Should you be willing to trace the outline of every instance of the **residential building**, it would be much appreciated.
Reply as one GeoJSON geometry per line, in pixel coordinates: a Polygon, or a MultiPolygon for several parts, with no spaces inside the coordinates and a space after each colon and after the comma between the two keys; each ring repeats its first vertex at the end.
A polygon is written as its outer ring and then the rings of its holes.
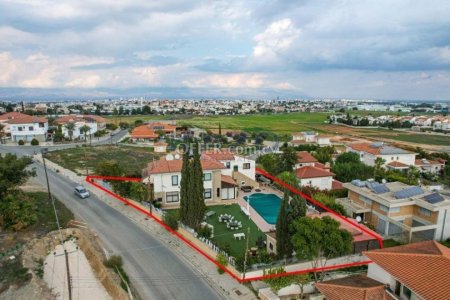
{"type": "Polygon", "coordinates": [[[375,166],[375,159],[380,158],[384,160],[383,166],[387,168],[402,170],[402,169],[406,169],[410,166],[415,166],[415,161],[416,153],[411,152],[379,142],[372,143],[355,143],[347,145],[346,151],[356,153],[360,156],[360,160],[367,165],[371,166],[375,166]]]}
{"type": "Polygon", "coordinates": [[[349,215],[373,226],[379,234],[387,238],[393,238],[402,241],[407,242],[427,240],[444,240],[450,237],[450,197],[433,191],[429,191],[424,187],[407,185],[399,182],[391,182],[383,184],[375,182],[354,180],[350,183],[344,183],[343,186],[348,189],[348,198],[337,199],[337,201],[343,205],[349,215]]]}
{"type": "Polygon", "coordinates": [[[435,241],[426,241],[422,242],[364,252],[362,253],[372,261],[368,266],[367,276],[387,286],[386,291],[393,299],[401,299],[420,300],[418,299],[432,300],[449,299],[450,291],[450,249],[435,241]]]}
{"type": "Polygon", "coordinates": [[[416,159],[415,162],[415,166],[423,173],[429,173],[438,174],[444,169],[445,165],[445,163],[441,161],[436,160],[420,159],[416,159]]]}
{"type": "Polygon", "coordinates": [[[134,142],[152,142],[156,141],[160,138],[159,134],[145,124],[146,125],[141,125],[134,128],[131,133],[131,140],[134,142]]]}
{"type": "MultiPolygon", "coordinates": [[[[255,185],[255,161],[241,157],[230,152],[220,151],[218,152],[204,152],[201,156],[201,164],[203,171],[203,176],[205,193],[204,196],[206,204],[221,203],[225,200],[231,200],[237,198],[237,185],[255,185]]],[[[180,187],[182,163],[182,156],[169,154],[155,162],[149,163],[148,167],[144,170],[144,182],[149,182],[153,185],[155,196],[165,206],[178,206],[180,199],[180,187]]]]}
{"type": "Polygon", "coordinates": [[[162,141],[158,141],[160,142],[157,142],[153,144],[155,154],[156,153],[165,153],[167,152],[167,148],[168,144],[162,141]]]}
{"type": "Polygon", "coordinates": [[[317,133],[313,131],[304,131],[306,132],[301,132],[293,134],[291,144],[295,146],[295,145],[304,144],[316,144],[320,146],[327,146],[331,145],[330,138],[331,140],[331,136],[325,135],[320,135],[317,133]]]}
{"type": "Polygon", "coordinates": [[[56,119],[55,123],[61,126],[62,133],[66,137],[70,137],[69,130],[65,127],[69,123],[73,123],[75,126],[74,130],[71,131],[72,136],[70,136],[74,139],[84,138],[85,134],[81,127],[87,126],[91,129],[87,133],[87,135],[91,135],[96,133],[96,132],[105,128],[106,126],[106,119],[102,117],[94,115],[65,115],[67,116],[62,116],[56,119]]]}
{"type": "Polygon", "coordinates": [[[46,140],[48,129],[48,120],[45,118],[27,115],[19,112],[12,112],[0,115],[0,123],[5,125],[4,131],[7,137],[11,137],[11,140],[15,142],[22,140],[25,142],[29,142],[34,139],[42,142],[46,140]]]}
{"type": "Polygon", "coordinates": [[[295,165],[295,169],[306,166],[315,166],[316,163],[318,163],[318,160],[312,155],[308,152],[306,151],[300,151],[296,153],[297,157],[297,164],[295,165]]]}
{"type": "Polygon", "coordinates": [[[335,174],[325,169],[320,168],[312,166],[305,166],[299,168],[295,170],[296,175],[299,181],[300,186],[309,186],[317,188],[321,190],[331,190],[333,187],[333,177],[335,174]]]}

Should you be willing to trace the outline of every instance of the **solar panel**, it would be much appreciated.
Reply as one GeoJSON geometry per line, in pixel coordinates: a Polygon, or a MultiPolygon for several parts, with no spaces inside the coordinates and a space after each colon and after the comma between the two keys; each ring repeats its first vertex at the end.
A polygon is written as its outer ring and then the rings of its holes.
{"type": "Polygon", "coordinates": [[[374,193],[378,194],[382,194],[390,191],[388,187],[384,184],[381,184],[374,186],[372,189],[374,193]]]}
{"type": "Polygon", "coordinates": [[[444,201],[444,197],[438,193],[436,192],[434,193],[433,193],[424,197],[424,199],[428,202],[432,204],[438,203],[442,201],[444,201]]]}
{"type": "Polygon", "coordinates": [[[424,193],[421,187],[415,186],[408,188],[398,191],[394,193],[394,197],[397,199],[403,199],[416,196],[424,193]]]}

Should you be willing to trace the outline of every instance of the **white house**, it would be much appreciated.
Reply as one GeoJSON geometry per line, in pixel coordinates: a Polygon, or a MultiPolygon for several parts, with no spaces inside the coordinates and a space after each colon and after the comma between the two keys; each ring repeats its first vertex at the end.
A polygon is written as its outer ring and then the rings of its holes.
{"type": "Polygon", "coordinates": [[[306,166],[296,169],[295,172],[301,186],[309,186],[317,188],[321,190],[331,190],[333,187],[333,177],[335,174],[325,169],[320,168],[312,166],[306,166]]]}
{"type": "Polygon", "coordinates": [[[203,152],[202,155],[205,159],[210,159],[215,160],[220,162],[227,168],[222,171],[222,174],[228,176],[232,176],[237,172],[247,177],[251,180],[255,180],[255,161],[235,154],[229,151],[223,150],[212,150],[203,152]]]}
{"type": "Polygon", "coordinates": [[[441,172],[444,168],[446,163],[435,160],[421,159],[416,159],[415,162],[416,167],[422,172],[425,173],[430,173],[437,174],[441,172]]]}
{"type": "Polygon", "coordinates": [[[330,140],[331,136],[323,135],[321,135],[313,131],[306,131],[304,132],[295,133],[292,135],[292,139],[291,143],[292,145],[305,144],[316,144],[320,146],[327,146],[331,145],[331,141],[330,140]]]}
{"type": "Polygon", "coordinates": [[[85,135],[81,128],[86,125],[91,129],[86,134],[89,135],[95,134],[99,130],[105,128],[106,123],[106,119],[98,116],[92,115],[69,115],[63,116],[58,118],[55,122],[59,125],[61,125],[63,135],[66,137],[70,137],[69,130],[64,126],[69,123],[72,123],[76,126],[72,132],[72,139],[84,138],[85,135]]]}
{"type": "Polygon", "coordinates": [[[384,162],[383,166],[387,168],[398,169],[406,169],[410,166],[415,166],[415,161],[416,153],[411,152],[395,147],[387,145],[381,142],[377,142],[373,143],[355,143],[347,145],[346,151],[356,153],[360,156],[360,160],[367,165],[374,166],[376,158],[382,158],[384,162]]]}
{"type": "MultiPolygon", "coordinates": [[[[182,162],[182,156],[169,154],[157,161],[149,163],[147,168],[144,170],[145,176],[143,182],[153,184],[153,188],[156,199],[161,202],[164,206],[178,206],[180,199],[180,189],[182,162]]],[[[204,192],[204,198],[206,203],[220,203],[225,200],[235,199],[237,195],[237,185],[232,177],[227,174],[224,164],[216,160],[202,156],[201,159],[201,164],[203,172],[204,192]]]]}
{"type": "Polygon", "coordinates": [[[48,120],[44,118],[23,114],[19,112],[10,112],[0,116],[0,123],[5,125],[4,131],[6,135],[11,137],[11,140],[17,142],[21,140],[25,142],[29,142],[34,139],[35,139],[41,142],[45,141],[48,130],[48,120]]]}

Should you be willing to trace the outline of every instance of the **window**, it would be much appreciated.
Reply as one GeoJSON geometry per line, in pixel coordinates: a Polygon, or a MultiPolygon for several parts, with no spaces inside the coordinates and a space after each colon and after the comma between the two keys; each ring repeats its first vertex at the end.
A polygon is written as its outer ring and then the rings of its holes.
{"type": "Polygon", "coordinates": [[[363,200],[361,201],[365,202],[365,204],[370,205],[372,205],[372,200],[368,198],[361,195],[359,196],[360,200],[363,200]]]}
{"type": "Polygon", "coordinates": [[[217,188],[217,194],[216,192],[217,197],[220,197],[220,192],[221,192],[220,188],[217,188]]]}
{"type": "Polygon", "coordinates": [[[31,131],[35,130],[34,129],[34,127],[33,126],[29,126],[28,130],[31,131]]]}
{"type": "Polygon", "coordinates": [[[405,286],[403,284],[403,297],[405,297],[405,299],[409,299],[407,300],[411,299],[411,294],[412,294],[411,290],[410,290],[405,286]]]}
{"type": "Polygon", "coordinates": [[[393,207],[389,209],[389,212],[392,213],[399,213],[400,211],[400,207],[393,207]]]}
{"type": "Polygon", "coordinates": [[[172,186],[177,186],[178,184],[178,175],[174,175],[171,177],[172,181],[172,186]]]}
{"type": "Polygon", "coordinates": [[[18,127],[18,131],[23,131],[23,127],[18,127]]]}
{"type": "Polygon", "coordinates": [[[168,203],[179,202],[179,196],[178,192],[166,192],[166,202],[168,203]]]}
{"type": "Polygon", "coordinates": [[[391,157],[392,162],[394,159],[394,157],[391,157]]]}
{"type": "Polygon", "coordinates": [[[274,250],[272,249],[274,248],[272,243],[270,242],[269,241],[269,246],[270,250],[274,250]]]}
{"type": "Polygon", "coordinates": [[[231,165],[230,162],[226,162],[226,168],[229,169],[230,169],[231,165]]]}
{"type": "Polygon", "coordinates": [[[212,197],[212,189],[210,188],[208,188],[204,190],[204,199],[211,199],[212,197]]]}
{"type": "Polygon", "coordinates": [[[244,163],[243,165],[243,169],[250,169],[250,163],[244,163]]]}
{"type": "Polygon", "coordinates": [[[211,173],[204,173],[203,178],[204,181],[211,181],[212,175],[211,177],[211,173]]]}
{"type": "Polygon", "coordinates": [[[389,211],[389,207],[385,206],[386,205],[379,204],[379,206],[380,210],[384,212],[388,212],[389,211]]]}
{"type": "Polygon", "coordinates": [[[431,216],[432,214],[433,213],[429,210],[421,207],[419,207],[419,213],[422,215],[427,216],[431,216]]]}
{"type": "Polygon", "coordinates": [[[43,123],[39,123],[39,128],[44,128],[45,126],[45,124],[43,123]]]}
{"type": "Polygon", "coordinates": [[[234,165],[233,170],[233,171],[237,172],[238,170],[238,165],[234,165]]]}

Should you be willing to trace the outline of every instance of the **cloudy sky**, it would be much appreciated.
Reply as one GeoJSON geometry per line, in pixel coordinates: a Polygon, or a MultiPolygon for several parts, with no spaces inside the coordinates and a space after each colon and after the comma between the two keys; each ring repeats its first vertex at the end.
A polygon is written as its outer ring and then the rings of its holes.
{"type": "Polygon", "coordinates": [[[311,97],[397,99],[450,99],[450,1],[446,0],[279,0],[227,0],[151,0],[1,0],[0,8],[0,95],[64,95],[73,96],[144,95],[158,97],[242,97],[248,98],[311,97]]]}

